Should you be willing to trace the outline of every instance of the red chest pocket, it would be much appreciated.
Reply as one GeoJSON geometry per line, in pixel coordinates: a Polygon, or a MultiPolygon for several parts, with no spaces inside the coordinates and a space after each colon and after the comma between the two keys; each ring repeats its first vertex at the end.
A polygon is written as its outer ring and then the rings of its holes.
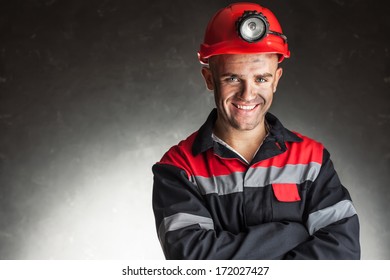
{"type": "Polygon", "coordinates": [[[285,202],[293,202],[300,201],[301,199],[298,190],[297,184],[283,183],[273,183],[272,186],[274,194],[278,201],[285,202]]]}

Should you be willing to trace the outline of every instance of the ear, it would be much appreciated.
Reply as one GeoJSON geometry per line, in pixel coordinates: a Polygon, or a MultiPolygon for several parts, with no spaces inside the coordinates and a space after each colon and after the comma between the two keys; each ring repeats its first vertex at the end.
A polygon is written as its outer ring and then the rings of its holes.
{"type": "Polygon", "coordinates": [[[212,73],[210,69],[211,68],[206,67],[202,67],[201,72],[206,84],[208,90],[214,90],[214,85],[212,73]]]}
{"type": "Polygon", "coordinates": [[[278,68],[275,73],[275,79],[273,85],[273,91],[275,94],[277,87],[278,83],[283,73],[283,69],[282,68],[278,68]]]}

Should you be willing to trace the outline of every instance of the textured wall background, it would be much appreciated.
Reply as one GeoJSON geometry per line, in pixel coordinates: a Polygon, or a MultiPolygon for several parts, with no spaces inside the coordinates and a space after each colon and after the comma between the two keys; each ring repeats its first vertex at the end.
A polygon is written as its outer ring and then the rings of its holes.
{"type": "MultiPolygon", "coordinates": [[[[151,207],[152,166],[169,147],[199,128],[213,107],[213,96],[206,90],[200,75],[196,54],[209,18],[220,8],[231,2],[219,0],[182,1],[56,0],[0,0],[0,259],[163,259],[156,235],[151,207]]],[[[323,142],[330,151],[342,182],[349,188],[361,221],[362,258],[367,259],[390,259],[390,171],[390,44],[389,40],[390,24],[387,11],[381,1],[356,0],[268,1],[259,1],[277,15],[289,40],[292,57],[281,64],[285,71],[271,110],[286,126],[323,142]]]]}

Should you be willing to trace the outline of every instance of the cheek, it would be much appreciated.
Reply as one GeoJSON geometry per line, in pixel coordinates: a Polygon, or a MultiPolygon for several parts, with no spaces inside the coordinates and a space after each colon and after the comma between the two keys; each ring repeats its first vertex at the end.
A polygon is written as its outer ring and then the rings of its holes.
{"type": "Polygon", "coordinates": [[[273,94],[274,90],[273,92],[274,87],[272,83],[266,83],[259,87],[257,92],[261,95],[268,98],[269,96],[273,94]]]}
{"type": "Polygon", "coordinates": [[[277,83],[274,79],[272,82],[267,83],[265,90],[267,90],[267,92],[269,92],[274,93],[276,89],[277,83]]]}
{"type": "Polygon", "coordinates": [[[225,102],[226,101],[231,97],[234,96],[237,91],[238,90],[234,87],[222,85],[223,86],[219,86],[218,91],[218,93],[216,93],[221,101],[225,102]]]}
{"type": "Polygon", "coordinates": [[[264,100],[266,104],[270,104],[272,102],[274,93],[272,85],[268,84],[267,87],[263,87],[263,88],[259,90],[259,94],[263,100],[264,100]]]}
{"type": "Polygon", "coordinates": [[[265,95],[267,100],[272,101],[274,93],[273,88],[270,88],[265,95]]]}
{"type": "Polygon", "coordinates": [[[223,93],[222,91],[221,93],[221,90],[217,88],[217,89],[214,90],[214,97],[215,103],[217,106],[221,106],[221,104],[223,104],[225,100],[223,93]]]}

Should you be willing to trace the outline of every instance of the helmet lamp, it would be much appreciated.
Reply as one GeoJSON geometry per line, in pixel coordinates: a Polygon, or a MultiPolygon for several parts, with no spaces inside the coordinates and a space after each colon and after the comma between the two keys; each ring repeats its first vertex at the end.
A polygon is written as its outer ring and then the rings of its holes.
{"type": "Polygon", "coordinates": [[[238,33],[241,38],[247,42],[252,43],[257,42],[263,39],[267,34],[271,34],[276,35],[282,37],[285,42],[287,42],[287,37],[280,33],[269,30],[269,23],[267,19],[263,14],[256,11],[245,11],[241,17],[237,20],[236,24],[238,33]]]}
{"type": "Polygon", "coordinates": [[[256,42],[262,39],[267,33],[269,25],[267,20],[262,14],[245,12],[243,16],[239,20],[237,24],[238,26],[238,32],[241,38],[248,42],[256,42]]]}

